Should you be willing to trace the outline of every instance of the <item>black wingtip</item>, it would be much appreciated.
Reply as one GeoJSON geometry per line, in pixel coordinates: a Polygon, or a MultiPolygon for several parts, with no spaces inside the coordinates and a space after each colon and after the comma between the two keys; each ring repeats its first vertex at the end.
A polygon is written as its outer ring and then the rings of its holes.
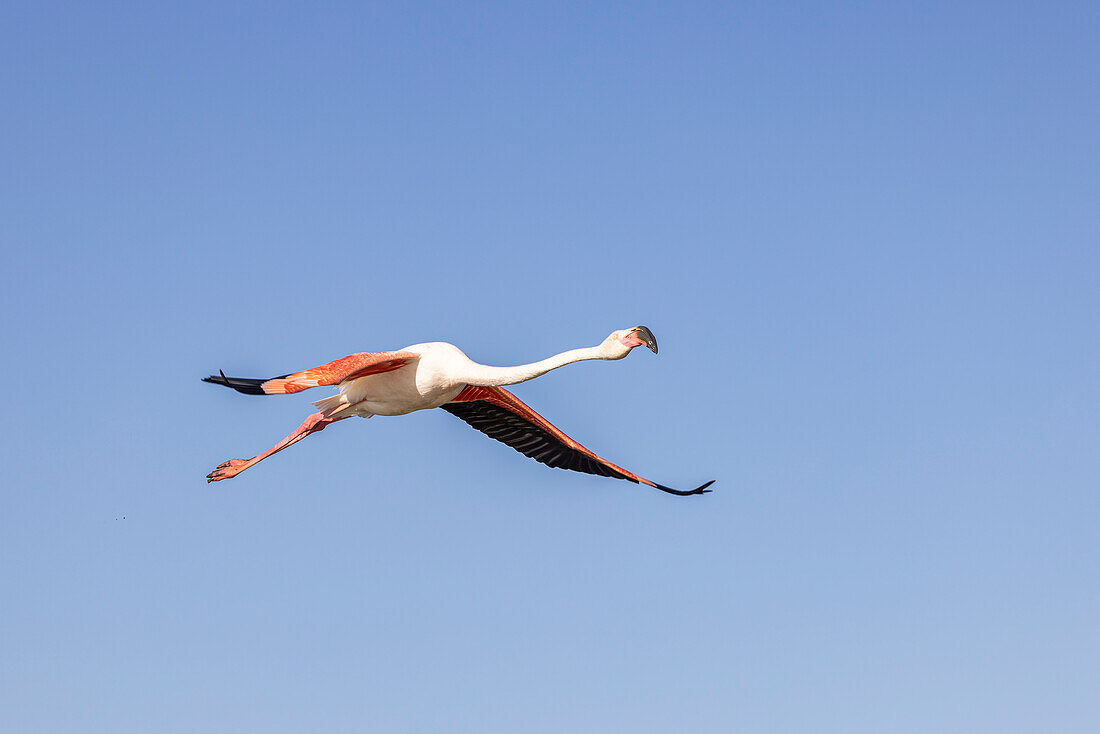
{"type": "Polygon", "coordinates": [[[266,395],[261,386],[268,380],[263,379],[243,378],[226,377],[221,369],[218,375],[211,375],[205,378],[201,378],[203,382],[211,383],[228,387],[244,394],[257,395],[266,395]]]}
{"type": "Polygon", "coordinates": [[[224,375],[220,377],[216,375],[212,375],[207,377],[201,378],[201,381],[214,384],[229,385],[224,375]]]}
{"type": "Polygon", "coordinates": [[[692,490],[685,491],[683,490],[677,490],[658,484],[653,485],[658,489],[665,492],[679,496],[686,496],[709,493],[714,490],[707,489],[717,480],[711,480],[692,490]]]}

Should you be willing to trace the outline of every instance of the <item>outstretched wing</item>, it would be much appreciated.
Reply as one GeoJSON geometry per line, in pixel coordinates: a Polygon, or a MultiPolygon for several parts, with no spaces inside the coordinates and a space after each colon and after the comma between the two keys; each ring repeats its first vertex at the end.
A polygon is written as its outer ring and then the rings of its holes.
{"type": "Polygon", "coordinates": [[[643,478],[604,459],[572,439],[508,391],[498,387],[467,386],[455,399],[441,407],[487,435],[548,466],[642,483],[672,494],[686,495],[707,493],[712,480],[691,491],[675,490],[643,478]]]}
{"type": "Polygon", "coordinates": [[[264,395],[296,393],[317,386],[337,385],[342,382],[398,369],[419,357],[417,353],[401,351],[376,353],[356,353],[311,369],[268,379],[226,377],[223,373],[206,377],[203,381],[226,386],[246,394],[264,395]]]}

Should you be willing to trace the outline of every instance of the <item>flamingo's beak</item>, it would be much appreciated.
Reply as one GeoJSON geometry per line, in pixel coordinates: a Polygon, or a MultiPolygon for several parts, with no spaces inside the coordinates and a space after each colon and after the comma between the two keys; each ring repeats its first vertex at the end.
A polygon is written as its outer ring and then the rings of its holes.
{"type": "Polygon", "coordinates": [[[658,352],[658,348],[656,340],[651,331],[646,326],[639,326],[631,330],[631,334],[638,339],[656,355],[658,352]]]}

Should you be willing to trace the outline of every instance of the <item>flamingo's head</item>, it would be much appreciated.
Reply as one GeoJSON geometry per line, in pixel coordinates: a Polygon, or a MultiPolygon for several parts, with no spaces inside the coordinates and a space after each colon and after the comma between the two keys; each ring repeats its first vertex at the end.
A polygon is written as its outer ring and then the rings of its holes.
{"type": "Polygon", "coordinates": [[[633,348],[644,345],[656,354],[658,353],[657,342],[651,331],[646,326],[639,326],[628,329],[615,331],[605,340],[602,346],[610,359],[615,360],[624,358],[633,348]]]}

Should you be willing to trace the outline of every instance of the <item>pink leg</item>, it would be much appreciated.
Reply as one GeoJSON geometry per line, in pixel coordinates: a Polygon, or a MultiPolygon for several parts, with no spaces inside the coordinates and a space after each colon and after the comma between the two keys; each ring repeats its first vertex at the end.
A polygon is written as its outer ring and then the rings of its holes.
{"type": "Polygon", "coordinates": [[[233,459],[219,464],[207,477],[209,483],[231,478],[266,458],[290,446],[311,434],[323,430],[327,425],[351,416],[338,416],[322,411],[311,415],[293,432],[270,449],[250,459],[233,459]]]}

